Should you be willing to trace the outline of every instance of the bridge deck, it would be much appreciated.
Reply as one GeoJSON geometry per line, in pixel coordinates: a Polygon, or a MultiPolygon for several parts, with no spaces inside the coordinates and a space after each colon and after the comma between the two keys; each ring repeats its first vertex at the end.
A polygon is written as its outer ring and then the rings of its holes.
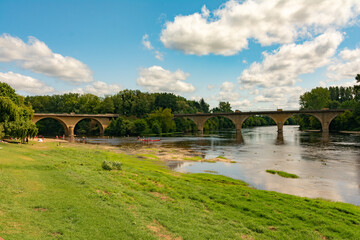
{"type": "Polygon", "coordinates": [[[327,109],[325,110],[293,110],[273,111],[259,111],[239,112],[229,112],[209,113],[205,113],[185,114],[174,114],[175,117],[196,116],[214,116],[235,115],[256,115],[277,114],[292,114],[321,113],[342,113],[349,109],[327,109]]]}
{"type": "Polygon", "coordinates": [[[54,117],[97,117],[114,118],[119,117],[119,114],[84,114],[66,113],[34,113],[34,116],[41,117],[45,116],[54,117]]]}

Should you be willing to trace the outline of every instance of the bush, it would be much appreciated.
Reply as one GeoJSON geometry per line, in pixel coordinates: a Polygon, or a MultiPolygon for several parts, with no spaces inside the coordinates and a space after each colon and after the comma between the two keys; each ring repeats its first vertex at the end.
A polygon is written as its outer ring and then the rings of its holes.
{"type": "Polygon", "coordinates": [[[107,161],[105,160],[102,164],[102,168],[105,170],[121,170],[122,163],[118,162],[113,162],[107,161]]]}

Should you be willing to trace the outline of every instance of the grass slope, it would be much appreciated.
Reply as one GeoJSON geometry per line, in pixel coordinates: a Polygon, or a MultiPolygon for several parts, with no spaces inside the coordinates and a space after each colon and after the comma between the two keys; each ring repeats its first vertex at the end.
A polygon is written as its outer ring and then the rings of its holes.
{"type": "Polygon", "coordinates": [[[153,156],[129,156],[100,149],[95,146],[75,145],[65,145],[57,146],[54,142],[31,145],[22,145],[0,144],[0,237],[7,240],[12,239],[360,239],[360,208],[349,204],[297,197],[279,193],[252,189],[243,182],[218,175],[204,174],[182,174],[170,171],[153,156]],[[105,161],[118,161],[122,163],[122,170],[105,171],[100,165],[105,161]]]}

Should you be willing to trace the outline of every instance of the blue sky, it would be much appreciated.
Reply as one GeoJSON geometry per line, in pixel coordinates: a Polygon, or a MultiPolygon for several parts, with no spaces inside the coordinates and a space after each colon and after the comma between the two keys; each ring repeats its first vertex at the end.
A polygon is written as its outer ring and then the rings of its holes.
{"type": "Polygon", "coordinates": [[[353,85],[356,73],[360,73],[360,27],[359,23],[360,5],[359,0],[319,0],[312,3],[304,0],[294,1],[267,0],[221,1],[192,1],[188,0],[170,1],[74,1],[42,1],[0,0],[0,81],[8,83],[23,95],[44,95],[68,92],[91,93],[101,96],[112,94],[124,89],[136,89],[153,92],[171,92],[196,100],[202,97],[214,107],[221,101],[229,101],[234,109],[247,110],[284,108],[289,110],[298,108],[299,95],[317,86],[353,85]]]}

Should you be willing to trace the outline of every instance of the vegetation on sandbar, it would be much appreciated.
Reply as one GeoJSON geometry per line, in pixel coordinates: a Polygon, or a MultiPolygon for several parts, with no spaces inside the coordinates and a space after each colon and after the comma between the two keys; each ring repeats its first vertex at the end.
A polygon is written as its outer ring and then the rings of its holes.
{"type": "Polygon", "coordinates": [[[273,170],[269,169],[265,171],[271,174],[277,174],[282,177],[287,178],[298,178],[300,177],[295,174],[288,173],[283,171],[273,170]]]}

